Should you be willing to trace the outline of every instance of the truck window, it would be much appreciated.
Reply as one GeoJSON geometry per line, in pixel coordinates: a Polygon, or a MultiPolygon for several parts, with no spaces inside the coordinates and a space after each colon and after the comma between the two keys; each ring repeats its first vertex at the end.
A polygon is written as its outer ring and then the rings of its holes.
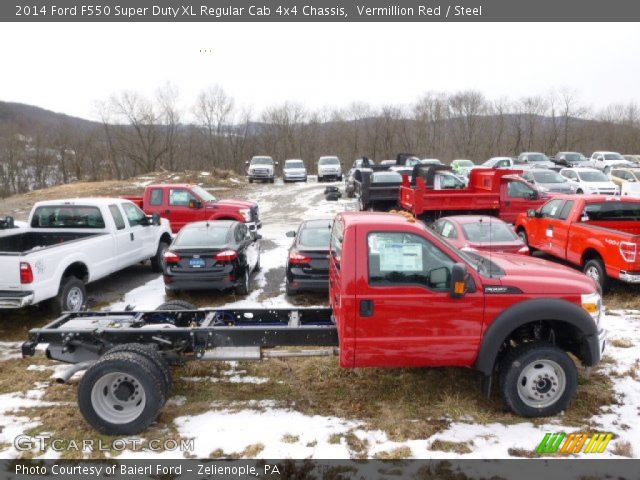
{"type": "Polygon", "coordinates": [[[152,189],[150,196],[150,205],[155,206],[161,206],[163,203],[163,189],[159,188],[155,188],[157,189],[152,189]]]}
{"type": "Polygon", "coordinates": [[[344,231],[344,226],[341,221],[336,220],[333,224],[331,232],[330,249],[331,255],[337,260],[336,263],[337,267],[340,268],[340,260],[342,252],[342,247],[344,231]]]}
{"type": "Polygon", "coordinates": [[[535,191],[523,182],[517,181],[509,181],[507,187],[507,194],[509,197],[522,198],[531,198],[535,197],[535,191]]]}
{"type": "Polygon", "coordinates": [[[146,217],[145,213],[133,204],[125,203],[123,207],[128,220],[131,227],[142,225],[144,225],[146,221],[146,217]]]}
{"type": "Polygon", "coordinates": [[[587,205],[584,210],[583,217],[587,217],[588,220],[595,221],[628,220],[640,220],[640,203],[632,202],[611,201],[609,202],[600,202],[587,205]]]}
{"type": "Polygon", "coordinates": [[[109,210],[114,221],[117,230],[121,230],[125,228],[125,224],[124,219],[118,207],[114,204],[115,205],[109,205],[109,210]]]}
{"type": "Polygon", "coordinates": [[[445,221],[443,221],[441,227],[441,232],[440,232],[443,237],[453,239],[457,238],[457,232],[454,226],[451,222],[445,221]]]}
{"type": "Polygon", "coordinates": [[[559,218],[563,206],[565,201],[560,199],[555,199],[557,200],[552,200],[547,203],[542,207],[540,211],[543,218],[559,218]]]}
{"type": "Polygon", "coordinates": [[[419,235],[400,232],[375,232],[368,235],[369,285],[377,286],[421,285],[433,290],[444,291],[449,290],[452,268],[454,261],[438,248],[419,235]]]}
{"type": "Polygon", "coordinates": [[[181,206],[188,207],[191,200],[192,201],[198,201],[188,190],[184,189],[171,189],[169,196],[169,205],[174,206],[181,206]]]}
{"type": "Polygon", "coordinates": [[[561,211],[560,216],[559,214],[559,219],[564,220],[568,219],[570,213],[573,207],[575,202],[571,200],[572,201],[567,201],[561,211]]]}
{"type": "Polygon", "coordinates": [[[34,212],[31,224],[31,228],[105,228],[105,223],[101,213],[97,207],[85,206],[62,205],[39,206],[34,212]]]}

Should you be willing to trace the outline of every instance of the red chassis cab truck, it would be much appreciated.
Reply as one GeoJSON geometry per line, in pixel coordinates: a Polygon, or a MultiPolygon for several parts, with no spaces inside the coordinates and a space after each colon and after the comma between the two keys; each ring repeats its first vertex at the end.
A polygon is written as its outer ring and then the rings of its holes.
{"type": "Polygon", "coordinates": [[[610,278],[632,283],[640,283],[640,199],[628,197],[592,195],[586,196],[558,195],[538,209],[519,215],[515,225],[516,231],[531,249],[539,250],[579,267],[605,289],[609,286],[610,278]]]}
{"type": "MultiPolygon", "coordinates": [[[[169,363],[181,364],[185,360],[259,360],[264,358],[339,355],[339,365],[344,368],[453,366],[473,368],[481,373],[484,393],[489,394],[493,377],[499,377],[499,388],[507,405],[517,414],[528,417],[549,416],[566,409],[578,388],[578,372],[570,353],[588,368],[599,363],[607,335],[601,325],[601,298],[594,280],[574,270],[543,260],[515,254],[494,254],[487,256],[459,251],[421,223],[398,214],[369,212],[348,212],[337,215],[332,226],[330,248],[330,308],[200,309],[183,301],[171,301],[150,312],[80,312],[66,314],[43,328],[31,330],[22,355],[33,356],[39,343],[47,344],[47,357],[75,364],[59,378],[64,381],[80,370],[86,370],[78,388],[79,409],[86,420],[101,432],[120,435],[140,432],[155,420],[171,389],[169,363]]],[[[423,405],[426,416],[430,406],[423,405]]]]}
{"type": "Polygon", "coordinates": [[[518,214],[541,205],[549,198],[538,191],[530,184],[517,175],[523,172],[519,170],[485,169],[473,169],[470,173],[468,187],[461,189],[434,189],[429,177],[430,173],[428,166],[420,166],[414,170],[414,175],[403,175],[399,202],[401,207],[418,217],[431,220],[446,215],[469,214],[483,214],[496,216],[509,223],[513,223],[518,214]]]}
{"type": "Polygon", "coordinates": [[[261,223],[257,204],[252,202],[231,199],[219,200],[209,192],[200,186],[185,184],[159,184],[146,186],[142,197],[123,197],[135,203],[148,215],[158,214],[170,221],[173,234],[178,233],[184,225],[191,222],[211,220],[234,220],[246,223],[252,231],[261,228],[261,223]]]}

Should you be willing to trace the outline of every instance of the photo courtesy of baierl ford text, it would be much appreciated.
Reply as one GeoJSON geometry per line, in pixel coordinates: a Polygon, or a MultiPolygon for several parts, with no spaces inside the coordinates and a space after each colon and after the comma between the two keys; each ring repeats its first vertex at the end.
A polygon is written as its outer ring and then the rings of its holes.
{"type": "Polygon", "coordinates": [[[0,6],[0,205],[0,480],[61,479],[344,479],[636,479],[640,465],[640,4],[593,1],[462,0],[382,2],[377,0],[329,1],[102,0],[91,5],[77,0],[17,0],[0,6]]]}

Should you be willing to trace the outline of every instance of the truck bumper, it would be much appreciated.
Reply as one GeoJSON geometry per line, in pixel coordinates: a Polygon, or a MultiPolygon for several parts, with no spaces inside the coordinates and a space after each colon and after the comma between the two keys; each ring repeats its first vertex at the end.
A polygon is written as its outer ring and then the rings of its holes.
{"type": "Polygon", "coordinates": [[[169,291],[192,291],[215,290],[224,290],[236,287],[240,283],[235,279],[232,280],[228,274],[218,275],[184,275],[164,276],[165,289],[169,291]]]}
{"type": "Polygon", "coordinates": [[[250,231],[255,231],[262,228],[262,221],[260,220],[253,222],[246,222],[246,224],[250,231]]]}
{"type": "Polygon", "coordinates": [[[622,270],[620,273],[619,279],[622,281],[629,283],[640,283],[640,272],[636,271],[626,271],[622,270]]]}
{"type": "Polygon", "coordinates": [[[18,309],[32,304],[34,300],[34,293],[29,291],[24,292],[4,291],[0,291],[0,309],[18,309]]]}

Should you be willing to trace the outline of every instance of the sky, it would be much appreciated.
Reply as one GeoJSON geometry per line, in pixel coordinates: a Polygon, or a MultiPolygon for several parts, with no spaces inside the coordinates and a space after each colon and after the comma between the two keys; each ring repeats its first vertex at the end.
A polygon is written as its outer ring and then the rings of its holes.
{"type": "Polygon", "coordinates": [[[258,113],[266,107],[290,100],[311,109],[346,106],[353,102],[367,102],[376,107],[388,104],[410,105],[427,91],[453,92],[470,89],[479,90],[489,98],[517,98],[567,89],[577,92],[580,101],[597,109],[616,102],[640,101],[640,24],[448,23],[102,23],[67,23],[29,24],[7,23],[0,25],[0,100],[31,104],[59,112],[91,119],[98,119],[97,103],[122,90],[133,90],[150,97],[167,83],[177,88],[182,106],[187,110],[202,89],[218,84],[235,99],[236,105],[258,113]]]}

